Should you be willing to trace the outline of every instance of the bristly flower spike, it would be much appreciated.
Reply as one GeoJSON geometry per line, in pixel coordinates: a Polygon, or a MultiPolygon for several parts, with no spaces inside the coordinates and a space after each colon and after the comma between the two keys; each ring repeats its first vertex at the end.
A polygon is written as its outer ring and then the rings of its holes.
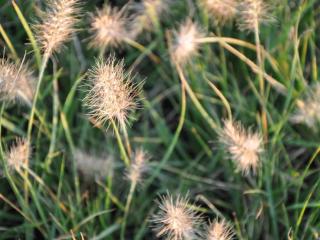
{"type": "Polygon", "coordinates": [[[47,0],[47,6],[46,11],[41,13],[41,17],[38,23],[34,27],[36,34],[36,38],[45,56],[51,56],[54,52],[58,52],[66,41],[68,41],[76,30],[75,25],[78,21],[78,17],[80,10],[79,4],[80,5],[79,0],[47,0]]]}
{"type": "Polygon", "coordinates": [[[134,154],[133,161],[126,175],[127,179],[129,179],[132,183],[136,185],[136,184],[141,182],[143,177],[143,174],[148,170],[147,163],[149,161],[150,157],[142,148],[140,148],[136,150],[134,154]]]}
{"type": "Polygon", "coordinates": [[[228,222],[227,223],[225,219],[219,220],[220,219],[215,219],[210,225],[208,228],[207,237],[206,239],[209,240],[232,240],[234,235],[233,229],[232,228],[228,222]]]}
{"type": "Polygon", "coordinates": [[[227,152],[230,154],[231,158],[237,166],[237,170],[241,171],[245,175],[249,174],[250,170],[252,170],[254,174],[260,165],[261,159],[261,154],[263,151],[263,140],[260,134],[251,132],[250,130],[246,130],[240,123],[229,120],[225,120],[223,128],[219,135],[219,140],[221,144],[225,147],[227,152]]]}
{"type": "Polygon", "coordinates": [[[6,162],[9,169],[10,170],[14,170],[19,171],[24,168],[28,167],[28,164],[31,152],[29,142],[25,139],[20,139],[20,138],[16,140],[16,142],[5,155],[6,162]]]}
{"type": "Polygon", "coordinates": [[[178,31],[174,31],[173,33],[174,35],[174,39],[172,45],[171,45],[169,50],[172,57],[172,59],[174,63],[183,65],[190,61],[194,56],[198,54],[199,47],[199,43],[195,40],[204,36],[203,32],[201,30],[197,24],[192,22],[190,19],[187,19],[180,27],[178,31]]]}
{"type": "Polygon", "coordinates": [[[135,85],[132,80],[131,73],[125,71],[123,60],[118,62],[112,54],[106,61],[101,59],[97,61],[95,66],[88,71],[88,81],[89,89],[85,98],[84,99],[84,103],[90,110],[89,114],[97,123],[102,124],[108,121],[113,121],[118,123],[122,129],[125,129],[127,124],[128,114],[137,107],[136,97],[139,95],[140,85],[135,85]]]}
{"type": "Polygon", "coordinates": [[[190,206],[188,197],[183,197],[179,196],[174,199],[169,193],[167,196],[162,196],[158,202],[159,206],[159,211],[152,217],[151,221],[154,225],[154,229],[158,238],[163,237],[168,240],[184,240],[193,239],[199,236],[199,226],[201,225],[202,221],[201,215],[199,214],[190,206]]]}
{"type": "Polygon", "coordinates": [[[202,6],[206,9],[207,9],[208,13],[209,13],[211,18],[219,23],[224,23],[231,20],[235,18],[237,11],[238,4],[237,0],[203,0],[202,6]]]}

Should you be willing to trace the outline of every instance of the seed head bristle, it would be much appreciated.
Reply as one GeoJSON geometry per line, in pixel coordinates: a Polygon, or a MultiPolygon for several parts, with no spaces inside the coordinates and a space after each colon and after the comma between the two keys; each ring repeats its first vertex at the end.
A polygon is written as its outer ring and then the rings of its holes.
{"type": "Polygon", "coordinates": [[[263,152],[263,141],[261,136],[257,133],[253,133],[249,130],[245,130],[243,126],[239,123],[236,123],[231,120],[224,120],[224,127],[219,135],[219,141],[223,144],[233,160],[237,167],[237,170],[241,171],[244,175],[248,174],[251,170],[255,173],[260,164],[261,153],[263,152]]]}
{"type": "Polygon", "coordinates": [[[131,8],[136,12],[133,16],[132,24],[131,29],[131,33],[132,37],[135,37],[145,30],[148,31],[152,31],[158,26],[155,26],[155,22],[158,22],[162,15],[168,10],[169,6],[169,1],[167,0],[145,0],[131,4],[131,8]]]}
{"type": "Polygon", "coordinates": [[[231,20],[236,16],[237,12],[238,3],[237,0],[203,0],[203,7],[206,8],[210,15],[210,17],[219,23],[224,23],[231,20]]]}
{"type": "Polygon", "coordinates": [[[141,148],[138,148],[134,154],[133,162],[132,162],[130,167],[126,175],[126,176],[131,182],[136,184],[141,182],[143,177],[143,174],[148,170],[147,166],[147,162],[148,162],[150,158],[146,152],[141,148]]]}
{"type": "Polygon", "coordinates": [[[28,166],[28,164],[31,152],[29,142],[25,139],[18,138],[15,143],[5,155],[6,162],[9,169],[19,171],[23,168],[29,167],[28,166]]]}
{"type": "Polygon", "coordinates": [[[204,35],[197,24],[192,22],[189,18],[181,25],[178,31],[173,31],[174,37],[173,43],[172,43],[170,51],[172,58],[173,62],[179,64],[183,65],[190,61],[194,56],[198,54],[199,47],[199,43],[196,41],[197,39],[203,37],[204,35]]]}
{"type": "Polygon", "coordinates": [[[163,237],[168,240],[182,240],[193,239],[199,236],[199,225],[201,225],[202,220],[200,215],[190,206],[189,202],[188,197],[183,197],[185,198],[179,196],[174,199],[169,194],[166,196],[162,196],[158,202],[159,206],[159,211],[153,217],[151,221],[154,225],[154,229],[157,237],[163,237]]]}
{"type": "Polygon", "coordinates": [[[319,83],[307,89],[307,93],[303,100],[299,100],[297,106],[297,108],[294,114],[292,115],[291,120],[293,123],[298,124],[302,123],[306,125],[311,128],[316,128],[318,123],[320,122],[320,85],[319,83]]]}
{"type": "Polygon", "coordinates": [[[35,79],[33,76],[32,71],[30,71],[27,64],[20,64],[20,65],[10,62],[8,59],[2,58],[0,60],[0,99],[6,101],[10,101],[17,100],[22,103],[31,104],[35,93],[35,79]]]}
{"type": "Polygon", "coordinates": [[[51,56],[54,52],[58,52],[66,41],[68,41],[76,30],[75,25],[78,21],[78,17],[80,10],[79,4],[79,0],[47,0],[47,6],[46,11],[41,13],[41,17],[38,23],[34,27],[36,34],[36,38],[44,54],[44,55],[51,56]]]}
{"type": "Polygon", "coordinates": [[[125,72],[124,67],[124,62],[122,61],[117,62],[114,56],[111,56],[105,61],[101,59],[97,61],[95,67],[94,67],[88,71],[88,84],[90,88],[84,100],[85,105],[90,109],[89,115],[94,118],[97,123],[102,124],[108,121],[112,120],[118,123],[122,128],[126,127],[129,112],[133,111],[137,106],[136,97],[139,93],[139,85],[133,85],[132,78],[130,72],[125,72]]]}
{"type": "Polygon", "coordinates": [[[261,23],[267,24],[266,23],[274,21],[274,19],[271,14],[270,6],[263,0],[243,0],[239,5],[239,14],[240,16],[238,24],[239,29],[243,31],[255,31],[256,27],[257,29],[261,23]]]}
{"type": "Polygon", "coordinates": [[[127,29],[128,21],[124,8],[120,10],[111,7],[106,4],[102,9],[97,11],[96,14],[91,16],[91,30],[94,35],[91,42],[91,46],[99,48],[103,48],[111,46],[112,47],[118,47],[125,39],[129,37],[129,34],[127,29]]]}
{"type": "Polygon", "coordinates": [[[232,228],[228,222],[227,223],[225,219],[220,220],[216,219],[210,224],[209,228],[208,226],[207,240],[232,240],[234,235],[233,229],[232,228]]]}
{"type": "Polygon", "coordinates": [[[77,168],[83,175],[86,181],[87,180],[93,180],[97,178],[100,179],[104,179],[108,176],[112,175],[113,169],[113,157],[109,155],[110,156],[97,156],[94,154],[90,154],[92,153],[85,152],[79,149],[76,149],[74,156],[75,161],[77,166],[77,168]]]}

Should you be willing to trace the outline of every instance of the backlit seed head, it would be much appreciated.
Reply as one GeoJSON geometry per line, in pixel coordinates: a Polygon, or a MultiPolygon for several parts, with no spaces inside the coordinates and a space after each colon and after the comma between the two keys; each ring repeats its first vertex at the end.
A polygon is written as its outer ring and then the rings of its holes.
{"type": "Polygon", "coordinates": [[[262,23],[266,24],[266,23],[275,21],[271,14],[270,6],[263,0],[243,0],[239,5],[239,19],[238,26],[240,30],[245,31],[255,31],[259,26],[262,23]]]}
{"type": "Polygon", "coordinates": [[[89,114],[97,123],[101,124],[111,120],[119,123],[122,128],[125,129],[129,113],[137,107],[136,97],[139,93],[140,85],[133,85],[132,78],[130,72],[125,72],[124,67],[124,61],[117,61],[114,56],[110,56],[106,61],[102,60],[98,60],[93,68],[88,71],[88,78],[87,78],[89,89],[85,98],[84,99],[85,106],[87,106],[90,110],[89,114]]]}
{"type": "Polygon", "coordinates": [[[203,6],[209,13],[211,18],[219,22],[223,23],[227,21],[231,20],[236,16],[237,12],[237,8],[238,4],[237,0],[203,0],[203,6]]]}
{"type": "Polygon", "coordinates": [[[205,239],[210,240],[232,240],[234,235],[233,229],[232,228],[229,223],[227,223],[225,219],[220,220],[218,219],[217,219],[213,221],[208,228],[207,238],[205,239]]]}
{"type": "Polygon", "coordinates": [[[146,152],[142,149],[140,147],[134,154],[133,161],[126,175],[126,176],[131,182],[136,184],[142,181],[143,175],[148,169],[147,164],[150,158],[146,152]]]}
{"type": "Polygon", "coordinates": [[[27,65],[20,64],[20,65],[10,62],[8,59],[2,58],[0,60],[0,100],[11,101],[17,100],[22,103],[31,104],[35,93],[35,80],[33,76],[31,71],[29,70],[27,65]]]}
{"type": "Polygon", "coordinates": [[[243,126],[239,123],[234,122],[231,120],[224,120],[224,127],[220,133],[219,140],[224,146],[230,155],[237,167],[237,170],[241,171],[244,174],[248,174],[252,170],[254,174],[260,165],[261,154],[263,151],[263,142],[262,138],[259,133],[254,133],[249,130],[245,130],[243,126]]]}
{"type": "Polygon", "coordinates": [[[120,11],[116,8],[112,8],[106,4],[102,9],[97,11],[96,14],[91,16],[91,30],[94,34],[91,42],[91,46],[98,48],[103,48],[111,46],[112,47],[118,47],[125,39],[129,37],[129,34],[127,29],[128,21],[125,11],[124,12],[125,8],[121,9],[120,11]]]}
{"type": "Polygon", "coordinates": [[[320,122],[320,84],[317,84],[307,90],[307,93],[303,100],[299,100],[297,104],[297,108],[294,114],[292,115],[291,120],[293,123],[298,124],[302,123],[306,125],[311,128],[316,128],[318,123],[320,122]]]}
{"type": "Polygon", "coordinates": [[[199,43],[195,40],[204,36],[203,32],[202,32],[197,24],[192,22],[189,18],[180,27],[178,31],[174,31],[173,33],[174,35],[174,39],[172,44],[170,48],[170,53],[172,57],[173,62],[177,64],[182,64],[182,65],[190,61],[194,56],[198,54],[199,47],[199,43]]]}
{"type": "Polygon", "coordinates": [[[20,139],[20,138],[16,140],[16,142],[5,155],[6,162],[9,169],[19,171],[23,168],[24,168],[28,167],[28,164],[31,152],[29,142],[25,139],[20,139]]]}
{"type": "Polygon", "coordinates": [[[141,33],[141,32],[145,30],[148,31],[152,31],[157,27],[156,24],[164,13],[168,10],[169,6],[169,1],[167,0],[143,0],[140,2],[136,2],[132,4],[131,4],[130,8],[134,10],[136,12],[133,16],[132,24],[131,29],[131,35],[134,37],[141,33]]]}
{"type": "Polygon", "coordinates": [[[58,52],[66,41],[68,41],[76,30],[75,25],[78,21],[79,10],[79,0],[47,0],[47,7],[45,11],[41,13],[41,17],[38,23],[34,27],[36,34],[36,38],[38,43],[43,51],[44,55],[51,56],[53,52],[58,52]]]}
{"type": "Polygon", "coordinates": [[[77,167],[78,171],[80,171],[83,175],[86,181],[87,180],[93,180],[97,178],[100,179],[104,179],[108,176],[112,175],[113,171],[113,157],[109,156],[100,156],[77,149],[75,152],[74,157],[77,167]]]}
{"type": "Polygon", "coordinates": [[[154,225],[154,229],[158,238],[163,237],[168,240],[184,240],[193,239],[199,236],[199,227],[202,221],[200,214],[197,213],[189,203],[188,197],[181,197],[179,196],[174,199],[173,197],[168,194],[167,196],[163,196],[160,198],[159,207],[159,211],[153,217],[151,221],[154,225]]]}

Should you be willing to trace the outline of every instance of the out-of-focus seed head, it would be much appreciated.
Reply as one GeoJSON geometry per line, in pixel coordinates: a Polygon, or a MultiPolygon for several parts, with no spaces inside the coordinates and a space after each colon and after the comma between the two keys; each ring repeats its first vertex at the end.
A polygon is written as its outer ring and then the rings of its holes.
{"type": "Polygon", "coordinates": [[[108,176],[112,175],[113,173],[113,164],[114,160],[112,156],[95,156],[97,155],[91,153],[85,152],[79,149],[76,149],[74,156],[78,171],[80,171],[83,175],[85,179],[85,180],[89,181],[97,179],[104,179],[108,176]]]}
{"type": "Polygon", "coordinates": [[[274,19],[271,14],[271,10],[269,5],[263,0],[243,0],[239,5],[239,19],[238,26],[240,30],[245,31],[255,31],[257,27],[258,28],[261,23],[265,24],[274,21],[274,19]]]}
{"type": "Polygon", "coordinates": [[[89,89],[84,100],[85,105],[90,109],[89,114],[97,123],[101,124],[111,120],[117,122],[124,129],[126,126],[129,113],[137,107],[136,97],[139,93],[139,85],[133,85],[132,78],[130,72],[125,72],[124,67],[124,61],[117,61],[114,56],[110,56],[106,61],[99,59],[94,67],[88,71],[88,81],[89,89]]]}
{"type": "Polygon", "coordinates": [[[234,235],[233,229],[232,228],[228,222],[227,223],[225,219],[220,220],[216,219],[210,224],[209,228],[208,226],[207,238],[205,239],[210,240],[232,240],[234,235]]]}
{"type": "Polygon", "coordinates": [[[148,170],[147,163],[148,162],[150,158],[148,154],[141,148],[138,148],[134,154],[133,162],[132,162],[130,167],[126,175],[127,179],[129,179],[131,182],[136,184],[141,182],[143,177],[143,174],[148,170]]]}
{"type": "Polygon", "coordinates": [[[154,31],[156,28],[160,18],[168,10],[169,6],[169,1],[167,0],[143,0],[140,2],[136,2],[131,4],[130,8],[134,11],[131,27],[131,35],[133,38],[140,34],[143,30],[150,31],[154,31]]]}
{"type": "Polygon", "coordinates": [[[220,23],[223,23],[227,21],[232,20],[236,16],[237,12],[238,3],[237,0],[203,0],[203,6],[209,13],[211,18],[215,20],[220,23]]]}
{"type": "Polygon", "coordinates": [[[5,155],[6,163],[9,169],[10,170],[14,170],[19,171],[24,168],[28,167],[28,164],[31,152],[29,142],[25,139],[20,139],[20,138],[16,140],[16,142],[5,155]]]}
{"type": "Polygon", "coordinates": [[[47,7],[45,11],[41,13],[41,17],[38,23],[34,27],[36,34],[36,38],[38,43],[43,51],[44,55],[51,56],[53,52],[58,52],[66,41],[68,41],[76,30],[75,25],[78,21],[78,17],[80,9],[79,6],[79,0],[47,0],[47,7]]]}
{"type": "Polygon", "coordinates": [[[307,94],[303,100],[299,100],[297,104],[297,108],[295,112],[291,117],[291,121],[296,124],[300,124],[302,123],[306,125],[311,128],[315,129],[320,121],[320,84],[317,84],[307,90],[307,94]]]}
{"type": "Polygon", "coordinates": [[[237,170],[241,171],[244,175],[248,174],[252,170],[254,174],[260,165],[261,158],[261,154],[263,151],[263,142],[262,138],[259,133],[254,133],[249,130],[245,130],[243,126],[239,123],[234,122],[231,120],[224,120],[224,127],[220,133],[219,140],[224,146],[237,166],[237,170]]]}
{"type": "Polygon", "coordinates": [[[178,31],[173,31],[174,37],[173,43],[170,47],[170,53],[172,57],[172,59],[174,63],[183,65],[190,61],[194,56],[198,54],[199,47],[199,43],[195,40],[204,36],[203,32],[202,32],[197,24],[192,22],[189,18],[180,27],[178,31]]]}
{"type": "Polygon", "coordinates": [[[201,225],[202,219],[200,215],[193,208],[189,203],[188,197],[183,197],[185,198],[179,196],[174,199],[173,197],[168,194],[167,196],[162,196],[159,202],[157,202],[159,205],[159,211],[152,217],[151,221],[154,225],[154,229],[158,238],[163,237],[168,240],[182,240],[193,239],[199,236],[199,225],[201,225]]]}
{"type": "Polygon", "coordinates": [[[35,79],[32,74],[27,65],[21,64],[20,65],[10,62],[8,59],[2,58],[0,60],[0,99],[6,101],[10,101],[17,100],[22,103],[25,103],[30,105],[33,99],[35,92],[35,79]]]}
{"type": "Polygon", "coordinates": [[[112,8],[106,4],[102,9],[97,11],[96,14],[91,16],[91,30],[95,36],[92,37],[91,46],[99,48],[103,48],[111,46],[112,47],[118,47],[125,39],[129,37],[129,34],[127,29],[128,21],[124,8],[119,11],[117,8],[112,8]]]}

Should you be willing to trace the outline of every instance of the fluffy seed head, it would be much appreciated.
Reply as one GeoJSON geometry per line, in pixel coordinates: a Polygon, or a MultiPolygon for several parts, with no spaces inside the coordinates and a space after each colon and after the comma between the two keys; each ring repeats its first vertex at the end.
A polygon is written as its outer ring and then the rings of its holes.
{"type": "Polygon", "coordinates": [[[112,8],[106,4],[102,9],[97,11],[96,14],[91,16],[92,19],[91,24],[91,30],[94,34],[93,39],[92,37],[91,46],[99,48],[103,48],[111,46],[112,47],[116,47],[120,45],[128,36],[128,31],[126,27],[128,22],[124,9],[120,10],[120,11],[116,8],[112,8]]]}
{"type": "Polygon", "coordinates": [[[72,35],[76,30],[75,25],[78,20],[79,8],[79,0],[47,0],[47,6],[46,11],[41,13],[41,17],[39,21],[34,27],[36,34],[36,38],[41,48],[45,55],[49,56],[53,53],[59,51],[63,44],[70,39],[72,35]]]}
{"type": "Polygon", "coordinates": [[[210,225],[208,229],[207,238],[207,240],[232,240],[234,235],[233,229],[232,228],[225,220],[225,219],[220,220],[216,219],[210,225]]]}
{"type": "Polygon", "coordinates": [[[137,105],[135,99],[139,92],[139,86],[133,84],[130,73],[126,73],[124,69],[124,61],[117,62],[114,56],[110,56],[106,61],[102,60],[98,60],[93,68],[88,71],[88,80],[89,90],[84,100],[85,105],[90,109],[89,115],[99,124],[103,124],[107,121],[112,120],[120,124],[122,128],[126,127],[127,120],[129,112],[135,109],[137,105]]]}
{"type": "Polygon", "coordinates": [[[190,19],[187,19],[180,27],[178,31],[174,31],[174,41],[171,47],[170,51],[172,58],[173,61],[178,64],[184,64],[191,60],[194,56],[198,54],[199,47],[199,43],[195,39],[200,38],[204,36],[204,35],[200,29],[197,24],[193,23],[190,19]]]}
{"type": "Polygon", "coordinates": [[[198,228],[201,223],[201,216],[189,205],[189,201],[187,197],[183,198],[179,196],[173,200],[173,197],[168,194],[167,196],[162,196],[159,203],[159,210],[157,214],[153,216],[151,222],[155,224],[154,228],[157,237],[164,237],[168,240],[182,240],[193,239],[199,235],[199,230],[198,228]]]}
{"type": "Polygon", "coordinates": [[[10,170],[14,170],[18,171],[28,166],[31,150],[30,151],[30,146],[29,142],[25,139],[17,139],[16,142],[5,155],[6,162],[10,170]]]}
{"type": "Polygon", "coordinates": [[[270,13],[270,9],[269,5],[266,4],[264,0],[243,0],[239,5],[239,14],[240,16],[238,24],[239,29],[243,31],[255,31],[256,27],[257,29],[260,23],[266,23],[274,21],[274,19],[271,15],[270,13]]]}
{"type": "Polygon", "coordinates": [[[304,100],[302,100],[298,101],[297,108],[291,119],[292,122],[297,124],[299,123],[303,123],[307,125],[308,127],[312,128],[316,128],[318,122],[319,124],[320,120],[320,84],[316,84],[308,90],[304,100]]]}
{"type": "Polygon", "coordinates": [[[168,10],[169,6],[169,1],[167,0],[142,0],[144,1],[132,3],[131,7],[135,12],[134,16],[133,14],[133,19],[131,29],[131,33],[134,37],[141,33],[144,30],[148,31],[152,31],[156,28],[155,23],[159,21],[160,17],[168,10]]]}
{"type": "Polygon", "coordinates": [[[136,184],[137,183],[141,182],[143,175],[148,169],[146,164],[150,158],[146,152],[141,148],[135,152],[134,157],[129,170],[126,175],[127,178],[132,182],[136,184]]]}
{"type": "Polygon", "coordinates": [[[263,141],[261,136],[257,133],[253,133],[249,130],[245,130],[243,126],[239,123],[236,123],[230,120],[224,120],[224,127],[221,132],[219,137],[219,141],[223,144],[233,160],[237,166],[237,170],[239,170],[244,174],[248,174],[251,170],[255,173],[260,164],[260,156],[263,151],[263,141]]]}
{"type": "Polygon", "coordinates": [[[4,100],[9,101],[17,100],[22,103],[31,104],[35,93],[35,80],[33,76],[31,71],[29,70],[27,65],[20,64],[20,65],[10,62],[8,59],[2,58],[0,60],[0,100],[4,100]]]}
{"type": "Polygon", "coordinates": [[[86,181],[87,180],[93,180],[97,178],[99,179],[103,179],[112,174],[113,168],[113,159],[111,156],[105,157],[107,156],[97,156],[94,154],[88,153],[83,151],[79,149],[78,148],[75,152],[74,158],[77,166],[77,168],[83,175],[86,181]]]}
{"type": "Polygon", "coordinates": [[[234,0],[203,0],[203,4],[204,8],[206,8],[210,15],[210,17],[219,22],[223,23],[227,21],[232,20],[235,16],[237,12],[238,1],[234,0]]]}

